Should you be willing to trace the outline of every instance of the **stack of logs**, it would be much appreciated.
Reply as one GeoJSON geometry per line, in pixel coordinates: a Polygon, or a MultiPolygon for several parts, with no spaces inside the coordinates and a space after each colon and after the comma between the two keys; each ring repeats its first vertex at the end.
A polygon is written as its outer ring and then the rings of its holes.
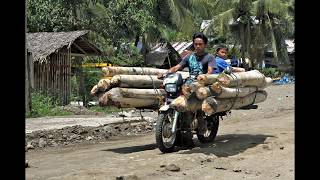
{"type": "Polygon", "coordinates": [[[197,81],[190,84],[186,84],[182,86],[182,95],[177,98],[170,104],[171,108],[181,112],[202,110],[208,115],[233,109],[237,109],[253,104],[259,103],[265,101],[267,97],[267,93],[264,89],[272,83],[272,79],[263,75],[263,74],[256,70],[251,71],[228,74],[211,74],[209,75],[205,74],[197,76],[197,81]]]}
{"type": "MultiPolygon", "coordinates": [[[[103,78],[93,87],[90,94],[99,97],[99,106],[113,106],[125,108],[147,108],[154,109],[159,108],[159,105],[162,104],[165,96],[165,92],[164,89],[159,89],[163,81],[157,78],[157,74],[161,73],[165,73],[168,71],[165,69],[161,69],[145,67],[103,67],[102,70],[105,78],[103,78]]],[[[180,72],[185,80],[189,76],[188,72],[178,71],[180,72]]]]}
{"type": "MultiPolygon", "coordinates": [[[[170,105],[171,108],[181,112],[202,110],[208,115],[229,110],[230,109],[236,109],[253,104],[259,103],[265,101],[267,97],[267,93],[263,89],[272,83],[272,79],[265,76],[256,69],[251,71],[228,74],[207,74],[199,75],[196,81],[190,84],[184,84],[182,87],[182,95],[175,99],[170,105]]],[[[157,79],[157,74],[167,72],[167,70],[154,68],[140,67],[104,67],[102,70],[105,77],[112,77],[101,79],[98,84],[91,89],[91,94],[99,97],[99,106],[113,106],[125,108],[158,108],[163,102],[165,95],[164,89],[160,89],[163,80],[157,79]]],[[[178,71],[184,79],[190,76],[188,72],[178,71]]]]}

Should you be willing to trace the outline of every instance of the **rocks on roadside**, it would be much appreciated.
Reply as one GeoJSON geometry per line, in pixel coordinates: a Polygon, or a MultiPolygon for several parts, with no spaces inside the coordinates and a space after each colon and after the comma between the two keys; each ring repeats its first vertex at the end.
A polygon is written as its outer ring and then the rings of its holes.
{"type": "Polygon", "coordinates": [[[180,167],[176,166],[178,165],[172,164],[168,164],[170,165],[165,166],[165,169],[169,171],[177,172],[180,171],[180,167]]]}
{"type": "Polygon", "coordinates": [[[47,144],[46,140],[44,138],[40,138],[39,141],[38,146],[41,148],[45,147],[47,144]]]}
{"type": "Polygon", "coordinates": [[[34,149],[34,146],[29,142],[28,141],[26,148],[28,149],[26,150],[33,149],[34,149]]]}
{"type": "Polygon", "coordinates": [[[118,176],[117,175],[116,180],[139,180],[139,178],[135,175],[126,175],[124,176],[118,176]]]}
{"type": "Polygon", "coordinates": [[[234,170],[233,168],[233,172],[239,172],[243,171],[239,168],[235,168],[234,170]]]}
{"type": "Polygon", "coordinates": [[[25,163],[25,168],[29,168],[30,166],[28,160],[26,160],[25,163]]]}
{"type": "Polygon", "coordinates": [[[85,139],[89,141],[94,139],[93,138],[92,136],[91,136],[89,136],[85,139]]]}

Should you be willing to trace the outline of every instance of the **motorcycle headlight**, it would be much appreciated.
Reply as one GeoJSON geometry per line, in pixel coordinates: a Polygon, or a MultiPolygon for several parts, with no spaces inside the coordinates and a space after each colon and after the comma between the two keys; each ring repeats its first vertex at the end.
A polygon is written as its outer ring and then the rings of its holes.
{"type": "Polygon", "coordinates": [[[165,87],[165,91],[168,92],[173,93],[177,91],[177,89],[176,84],[166,84],[165,87]]]}

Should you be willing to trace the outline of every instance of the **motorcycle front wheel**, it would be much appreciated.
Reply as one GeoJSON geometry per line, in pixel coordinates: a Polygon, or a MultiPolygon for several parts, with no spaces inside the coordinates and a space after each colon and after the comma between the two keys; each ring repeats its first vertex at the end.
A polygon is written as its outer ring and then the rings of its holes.
{"type": "Polygon", "coordinates": [[[177,133],[172,133],[173,122],[174,118],[174,112],[173,110],[169,110],[169,111],[159,113],[158,118],[156,124],[156,134],[155,132],[156,139],[156,143],[160,151],[164,153],[168,153],[173,152],[176,143],[177,137],[177,133]]]}

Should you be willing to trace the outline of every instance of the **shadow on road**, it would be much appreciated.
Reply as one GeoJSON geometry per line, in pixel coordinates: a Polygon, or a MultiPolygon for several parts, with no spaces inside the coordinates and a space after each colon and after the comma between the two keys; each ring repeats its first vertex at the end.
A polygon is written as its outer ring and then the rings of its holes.
{"type": "MultiPolygon", "coordinates": [[[[181,152],[180,154],[203,153],[207,155],[213,154],[219,157],[223,157],[232,156],[240,153],[248,149],[264,143],[267,137],[275,137],[270,135],[265,135],[257,134],[259,135],[245,134],[229,134],[225,135],[218,135],[213,143],[202,144],[197,139],[194,139],[195,146],[201,148],[192,149],[188,151],[181,152]]],[[[156,149],[157,148],[156,144],[152,143],[154,144],[149,144],[136,146],[132,146],[110,149],[106,149],[101,151],[109,151],[122,154],[126,154],[156,149]]],[[[183,150],[183,148],[176,148],[179,154],[179,150],[183,150]]]]}
{"type": "Polygon", "coordinates": [[[265,135],[257,134],[259,135],[245,134],[229,134],[225,135],[218,135],[213,143],[201,144],[198,140],[194,140],[195,142],[195,146],[201,148],[192,149],[189,151],[181,152],[181,154],[203,153],[207,155],[213,154],[219,157],[226,157],[235,155],[240,153],[248,149],[264,143],[267,137],[275,137],[270,135],[265,135]]]}
{"type": "Polygon", "coordinates": [[[112,149],[101,150],[104,151],[109,151],[122,154],[126,154],[131,153],[143,151],[156,149],[157,148],[156,144],[146,144],[148,145],[132,146],[128,147],[124,147],[112,149]]]}

